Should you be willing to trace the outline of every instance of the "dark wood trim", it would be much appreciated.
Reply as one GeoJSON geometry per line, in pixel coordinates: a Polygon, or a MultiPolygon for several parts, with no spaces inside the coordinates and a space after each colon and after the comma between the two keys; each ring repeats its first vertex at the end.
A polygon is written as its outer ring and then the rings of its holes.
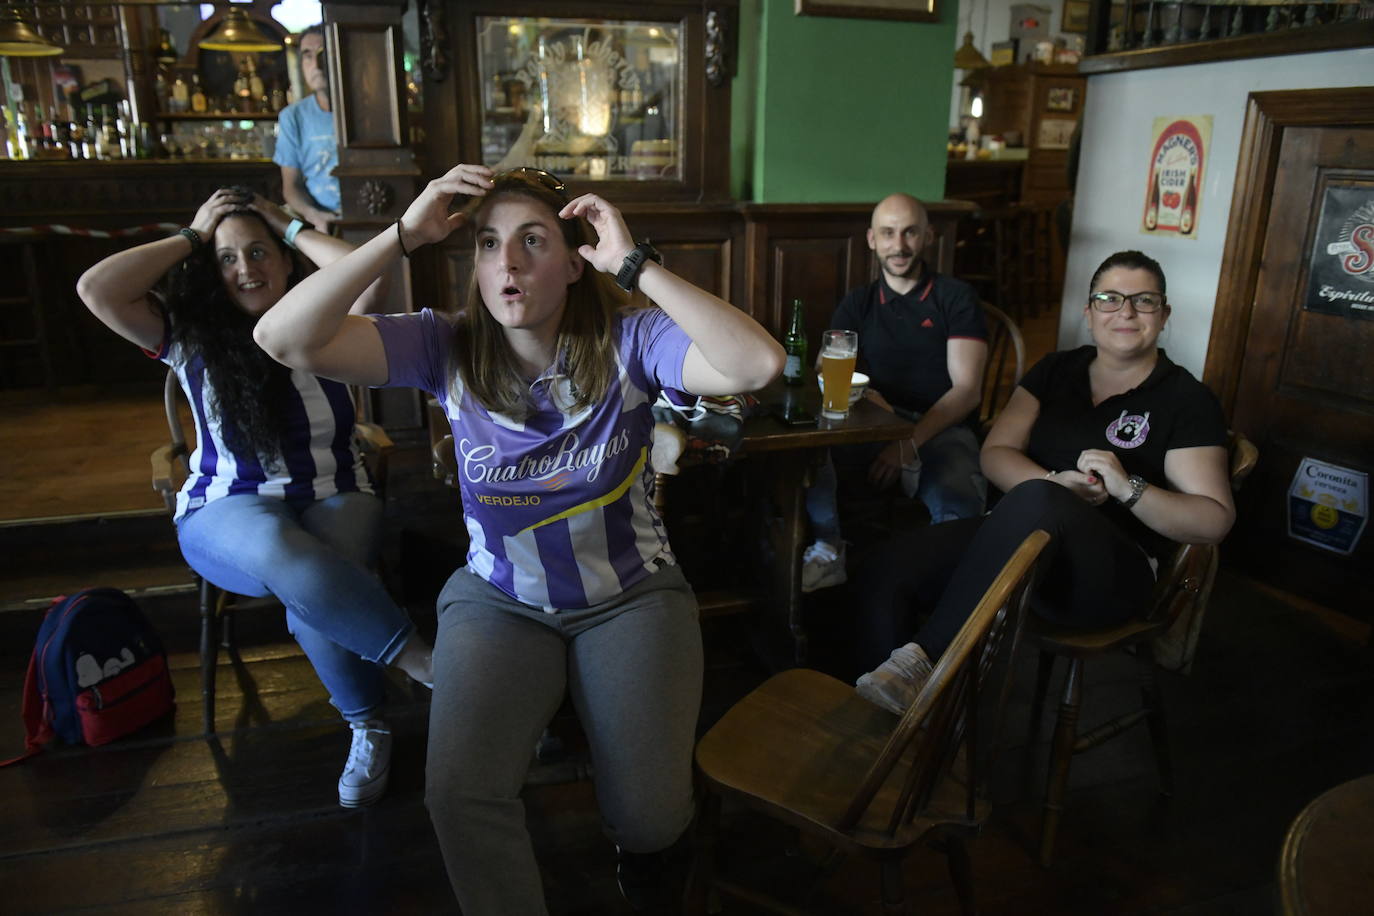
{"type": "Polygon", "coordinates": [[[795,0],[795,14],[808,16],[929,22],[938,22],[940,18],[939,0],[926,0],[925,8],[919,8],[913,3],[911,8],[906,9],[867,5],[862,3],[826,3],[813,0],[795,0]]]}
{"type": "Polygon", "coordinates": [[[1097,55],[1085,57],[1079,64],[1079,73],[1096,74],[1220,61],[1354,48],[1374,45],[1374,20],[1358,20],[1282,30],[1282,31],[1097,55]]]}
{"type": "Polygon", "coordinates": [[[1218,288],[1203,379],[1218,396],[1228,417],[1234,409],[1257,287],[1272,192],[1284,130],[1289,127],[1337,125],[1346,126],[1374,126],[1374,87],[1255,92],[1249,95],[1218,288]]]}

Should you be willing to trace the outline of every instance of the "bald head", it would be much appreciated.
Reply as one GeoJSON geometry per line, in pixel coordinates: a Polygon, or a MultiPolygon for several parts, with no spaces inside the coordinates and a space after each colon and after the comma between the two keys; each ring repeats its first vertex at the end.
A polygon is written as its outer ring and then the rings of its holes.
{"type": "Polygon", "coordinates": [[[920,201],[906,193],[897,193],[884,198],[874,209],[867,238],[870,249],[876,254],[888,284],[898,293],[905,293],[915,286],[921,272],[921,254],[930,237],[928,216],[920,201]]]}

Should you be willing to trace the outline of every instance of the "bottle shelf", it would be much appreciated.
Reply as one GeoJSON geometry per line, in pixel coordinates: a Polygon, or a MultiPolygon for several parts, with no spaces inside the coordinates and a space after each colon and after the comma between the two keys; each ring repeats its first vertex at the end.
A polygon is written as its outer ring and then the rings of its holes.
{"type": "Polygon", "coordinates": [[[260,121],[275,121],[278,117],[277,113],[209,112],[186,112],[182,113],[158,113],[155,118],[160,121],[171,122],[179,122],[241,120],[260,121]]]}

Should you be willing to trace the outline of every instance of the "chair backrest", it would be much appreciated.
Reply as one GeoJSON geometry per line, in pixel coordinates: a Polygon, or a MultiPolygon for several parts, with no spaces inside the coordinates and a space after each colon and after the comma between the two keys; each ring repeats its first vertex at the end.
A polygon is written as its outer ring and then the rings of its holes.
{"type": "MultiPolygon", "coordinates": [[[[1163,631],[1152,642],[1156,662],[1164,668],[1185,673],[1191,668],[1204,615],[1219,566],[1219,548],[1213,544],[1185,544],[1180,546],[1158,578],[1150,611],[1146,619],[1161,625],[1163,631]]],[[[1242,435],[1233,432],[1230,437],[1229,458],[1229,478],[1233,490],[1238,490],[1258,461],[1258,448],[1242,435]]]]}
{"type": "Polygon", "coordinates": [[[988,320],[988,353],[982,379],[982,388],[979,416],[980,426],[984,431],[1008,401],[1024,372],[1026,361],[1024,339],[1015,321],[1001,309],[983,300],[981,306],[988,320]]]}
{"type": "MultiPolygon", "coordinates": [[[[923,809],[953,763],[961,744],[967,742],[964,802],[968,818],[972,819],[979,789],[978,718],[981,699],[994,687],[990,674],[998,670],[1005,688],[998,692],[998,707],[1006,695],[1006,675],[1019,638],[1039,558],[1051,536],[1039,529],[1027,537],[1010,558],[934,668],[931,677],[898,724],[862,782],[838,826],[843,830],[852,830],[864,816],[882,787],[891,779],[900,779],[900,792],[888,817],[887,834],[894,835],[923,809]]],[[[1000,723],[1000,708],[994,712],[992,733],[1000,723]]]]}

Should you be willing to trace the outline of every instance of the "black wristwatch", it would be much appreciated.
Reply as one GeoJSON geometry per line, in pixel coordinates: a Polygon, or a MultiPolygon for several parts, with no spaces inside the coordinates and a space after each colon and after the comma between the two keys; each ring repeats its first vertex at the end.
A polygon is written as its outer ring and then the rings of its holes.
{"type": "Polygon", "coordinates": [[[1131,493],[1128,498],[1119,501],[1124,508],[1131,508],[1140,498],[1149,485],[1145,479],[1137,475],[1131,475],[1128,479],[1131,489],[1131,493]]]}
{"type": "Polygon", "coordinates": [[[615,278],[617,285],[628,292],[634,291],[639,274],[647,260],[651,260],[660,265],[664,262],[661,255],[649,242],[642,242],[637,245],[626,257],[615,278]]]}

